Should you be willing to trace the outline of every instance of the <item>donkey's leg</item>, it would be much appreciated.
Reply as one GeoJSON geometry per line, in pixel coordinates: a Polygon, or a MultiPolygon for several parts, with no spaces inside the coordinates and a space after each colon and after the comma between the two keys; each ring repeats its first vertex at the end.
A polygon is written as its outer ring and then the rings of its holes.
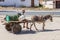
{"type": "Polygon", "coordinates": [[[29,29],[28,25],[28,21],[26,24],[26,28],[29,29]]]}
{"type": "Polygon", "coordinates": [[[25,28],[25,21],[23,24],[23,28],[25,28]]]}
{"type": "Polygon", "coordinates": [[[33,23],[36,30],[38,31],[37,26],[36,28],[35,22],[33,23]]]}
{"type": "Polygon", "coordinates": [[[30,28],[30,32],[31,30],[33,24],[31,24],[30,28]]]}
{"type": "Polygon", "coordinates": [[[42,28],[44,32],[45,23],[44,21],[43,23],[43,27],[42,28]]]}

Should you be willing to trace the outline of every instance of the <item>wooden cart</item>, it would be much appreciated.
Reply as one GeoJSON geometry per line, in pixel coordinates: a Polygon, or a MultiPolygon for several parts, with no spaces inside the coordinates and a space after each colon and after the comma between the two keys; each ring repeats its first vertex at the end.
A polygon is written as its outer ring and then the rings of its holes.
{"type": "MultiPolygon", "coordinates": [[[[6,21],[4,25],[5,25],[5,29],[8,31],[10,31],[15,34],[18,33],[20,33],[22,29],[22,26],[19,24],[24,23],[24,21],[10,21],[7,23],[6,21]]],[[[30,20],[27,21],[28,23],[33,21],[30,20]]],[[[27,22],[25,22],[25,23],[26,23],[27,22]]]]}

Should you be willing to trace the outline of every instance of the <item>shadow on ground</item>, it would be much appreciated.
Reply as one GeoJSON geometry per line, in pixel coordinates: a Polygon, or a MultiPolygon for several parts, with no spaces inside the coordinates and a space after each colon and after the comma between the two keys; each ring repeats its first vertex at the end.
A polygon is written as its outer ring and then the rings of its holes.
{"type": "Polygon", "coordinates": [[[60,29],[53,29],[55,30],[49,29],[45,29],[44,31],[40,30],[39,31],[35,31],[31,30],[33,31],[27,30],[23,30],[19,33],[15,33],[18,34],[35,34],[41,32],[51,32],[56,31],[60,31],[60,29]]]}
{"type": "Polygon", "coordinates": [[[44,31],[42,30],[37,31],[39,32],[51,32],[56,31],[60,31],[60,29],[45,29],[44,31]]]}
{"type": "Polygon", "coordinates": [[[23,30],[19,33],[15,33],[18,34],[35,34],[37,32],[35,31],[31,30],[33,31],[27,30],[23,30]]]}

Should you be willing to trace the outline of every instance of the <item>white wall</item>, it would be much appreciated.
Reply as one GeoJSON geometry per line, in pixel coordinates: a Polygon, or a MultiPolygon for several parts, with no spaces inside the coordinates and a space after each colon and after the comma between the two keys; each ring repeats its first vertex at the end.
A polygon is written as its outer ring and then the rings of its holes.
{"type": "Polygon", "coordinates": [[[31,6],[31,0],[25,0],[25,2],[22,2],[23,5],[29,7],[31,6]]]}
{"type": "Polygon", "coordinates": [[[39,6],[39,0],[34,0],[34,4],[35,6],[39,6]]]}
{"type": "MultiPolygon", "coordinates": [[[[0,2],[0,5],[12,5],[21,6],[25,6],[30,7],[31,5],[31,0],[27,0],[23,1],[19,0],[5,0],[4,2],[0,2]]],[[[34,0],[34,5],[37,6],[39,5],[39,1],[38,0],[34,0]]]]}
{"type": "Polygon", "coordinates": [[[4,2],[0,2],[0,5],[14,5],[14,1],[12,0],[4,0],[4,2]]]}
{"type": "Polygon", "coordinates": [[[47,1],[45,2],[41,3],[47,8],[53,8],[53,1],[47,1]]]}
{"type": "Polygon", "coordinates": [[[22,6],[29,6],[27,7],[31,6],[31,0],[26,0],[22,2],[21,0],[5,0],[4,2],[0,2],[0,5],[11,5],[22,6]]]}

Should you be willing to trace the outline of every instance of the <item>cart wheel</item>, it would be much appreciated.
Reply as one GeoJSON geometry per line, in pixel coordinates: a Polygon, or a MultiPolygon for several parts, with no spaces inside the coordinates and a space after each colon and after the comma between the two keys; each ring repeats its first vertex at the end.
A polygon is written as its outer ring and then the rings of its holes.
{"type": "Polygon", "coordinates": [[[13,24],[12,31],[14,34],[19,33],[20,33],[22,28],[21,29],[21,25],[17,24],[15,24],[14,26],[13,24]]]}
{"type": "Polygon", "coordinates": [[[6,24],[5,28],[7,31],[11,31],[11,27],[10,24],[6,24]]]}

